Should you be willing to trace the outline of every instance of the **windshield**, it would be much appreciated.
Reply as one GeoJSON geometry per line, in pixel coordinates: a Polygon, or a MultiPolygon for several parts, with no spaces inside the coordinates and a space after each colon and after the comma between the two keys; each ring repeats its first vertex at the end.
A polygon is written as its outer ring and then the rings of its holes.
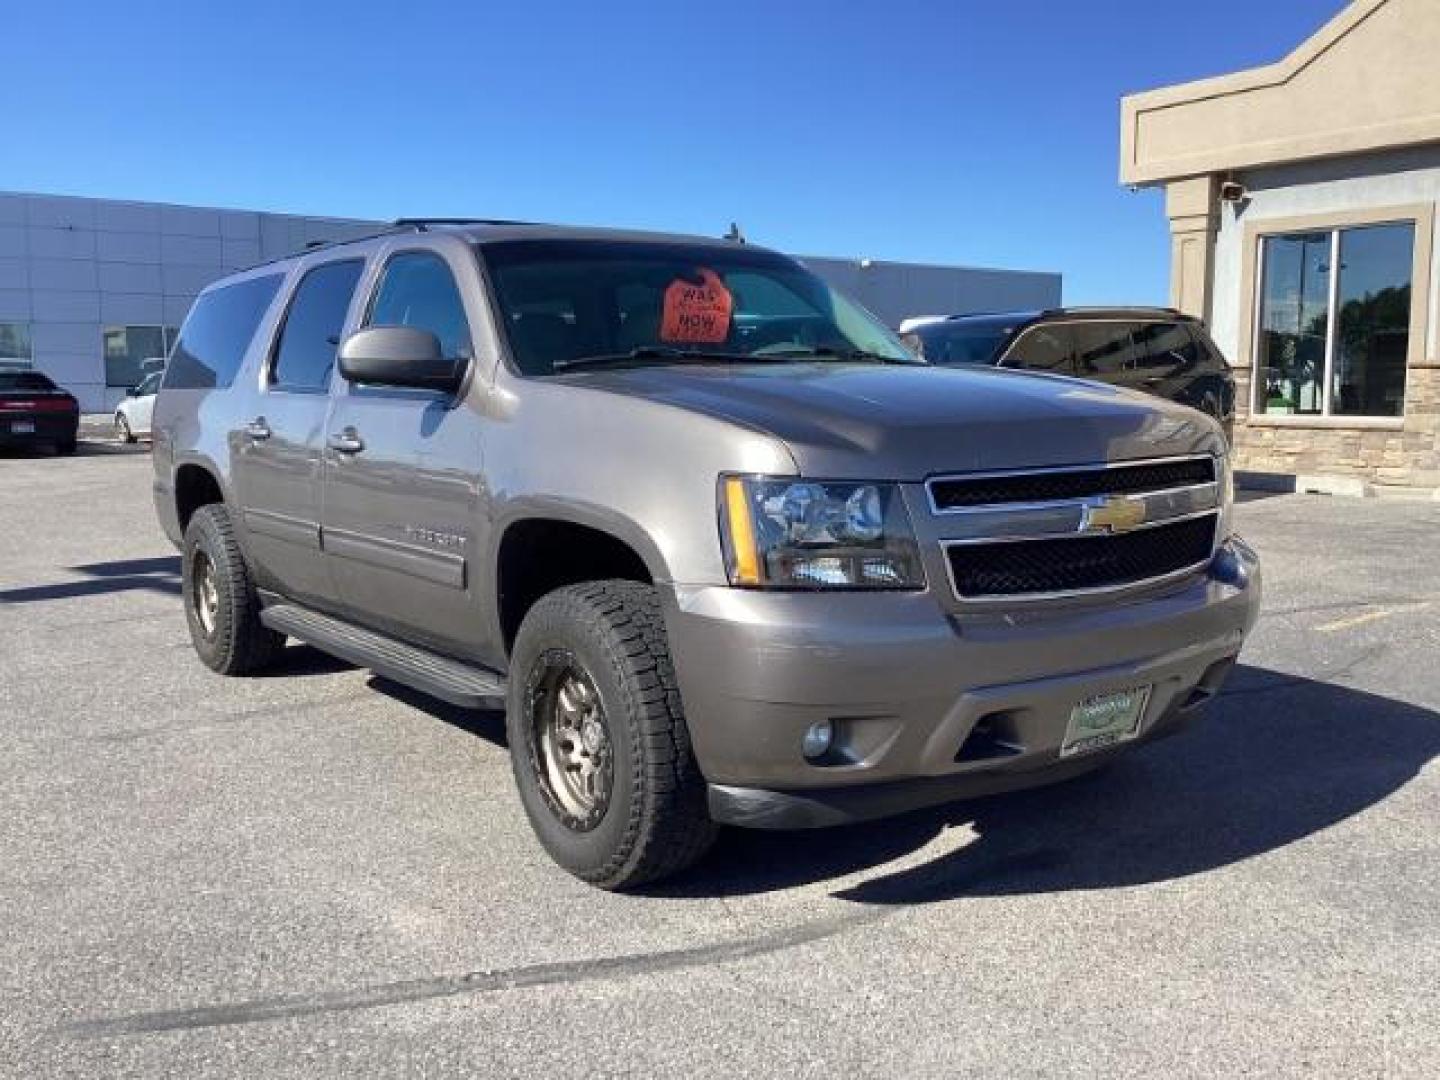
{"type": "Polygon", "coordinates": [[[1014,329],[1014,324],[985,320],[972,324],[949,322],[919,327],[913,334],[920,344],[923,357],[931,363],[945,365],[994,363],[1003,345],[1009,338],[1014,329]]]}
{"type": "Polygon", "coordinates": [[[42,374],[27,372],[0,372],[0,390],[9,391],[52,391],[58,387],[47,377],[42,374]]]}
{"type": "Polygon", "coordinates": [[[488,243],[479,250],[494,287],[513,357],[523,374],[545,376],[592,362],[647,363],[691,362],[740,363],[781,362],[792,358],[830,362],[919,363],[887,328],[808,270],[786,257],[745,248],[667,243],[588,240],[535,240],[488,243]]]}

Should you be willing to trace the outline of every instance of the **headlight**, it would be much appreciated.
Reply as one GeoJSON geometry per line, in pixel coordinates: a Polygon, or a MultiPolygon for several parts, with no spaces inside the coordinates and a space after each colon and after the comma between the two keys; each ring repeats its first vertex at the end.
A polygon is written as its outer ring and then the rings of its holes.
{"type": "Polygon", "coordinates": [[[731,584],[752,588],[918,590],[926,585],[914,535],[899,489],[894,484],[821,482],[807,480],[727,476],[720,481],[720,530],[731,584]]]}

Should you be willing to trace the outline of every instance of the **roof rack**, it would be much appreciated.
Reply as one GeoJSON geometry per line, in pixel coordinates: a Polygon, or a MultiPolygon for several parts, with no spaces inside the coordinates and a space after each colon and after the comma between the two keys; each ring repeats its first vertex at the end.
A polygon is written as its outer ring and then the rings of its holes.
{"type": "Polygon", "coordinates": [[[452,217],[402,217],[394,220],[391,224],[394,229],[412,229],[421,233],[436,227],[444,227],[474,225],[518,225],[535,224],[531,222],[503,219],[491,219],[452,217]]]}
{"type": "Polygon", "coordinates": [[[1052,313],[1047,311],[1030,308],[1022,308],[1020,309],[994,310],[966,312],[938,317],[938,321],[964,320],[974,318],[991,318],[1024,317],[1031,318],[1052,313]]]}
{"type": "Polygon", "coordinates": [[[436,227],[474,225],[531,224],[527,222],[492,219],[446,218],[399,218],[370,232],[358,235],[330,240],[310,240],[299,249],[244,267],[243,272],[319,251],[380,238],[407,231],[424,232],[436,227]]]}
{"type": "Polygon", "coordinates": [[[1148,305],[1115,304],[1109,305],[1065,306],[1046,309],[1040,313],[1045,316],[1056,315],[1125,312],[1138,312],[1162,314],[1178,317],[1190,317],[1178,309],[1171,307],[1148,305]]]}

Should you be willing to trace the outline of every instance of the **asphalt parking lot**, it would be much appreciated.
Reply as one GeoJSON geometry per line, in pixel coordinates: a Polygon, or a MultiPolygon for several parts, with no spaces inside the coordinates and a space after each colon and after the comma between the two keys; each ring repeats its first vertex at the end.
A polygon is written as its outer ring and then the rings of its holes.
{"type": "Polygon", "coordinates": [[[699,872],[640,896],[600,894],[556,869],[534,841],[512,791],[500,717],[455,711],[294,645],[276,677],[224,681],[193,659],[178,603],[178,560],[152,519],[147,457],[91,445],[74,458],[0,456],[0,1074],[11,1076],[798,1076],[803,1075],[1440,1076],[1440,506],[1278,496],[1244,503],[1241,526],[1266,560],[1267,610],[1229,689],[1199,726],[1083,781],[829,833],[728,835],[699,872]]]}

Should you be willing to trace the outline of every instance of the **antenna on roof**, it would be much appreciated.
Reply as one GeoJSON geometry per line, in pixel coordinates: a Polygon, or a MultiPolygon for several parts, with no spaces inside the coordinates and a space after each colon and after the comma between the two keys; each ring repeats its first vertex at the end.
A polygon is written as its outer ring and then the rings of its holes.
{"type": "Polygon", "coordinates": [[[728,230],[722,238],[728,241],[744,245],[746,240],[740,227],[737,222],[732,221],[728,230]]]}

